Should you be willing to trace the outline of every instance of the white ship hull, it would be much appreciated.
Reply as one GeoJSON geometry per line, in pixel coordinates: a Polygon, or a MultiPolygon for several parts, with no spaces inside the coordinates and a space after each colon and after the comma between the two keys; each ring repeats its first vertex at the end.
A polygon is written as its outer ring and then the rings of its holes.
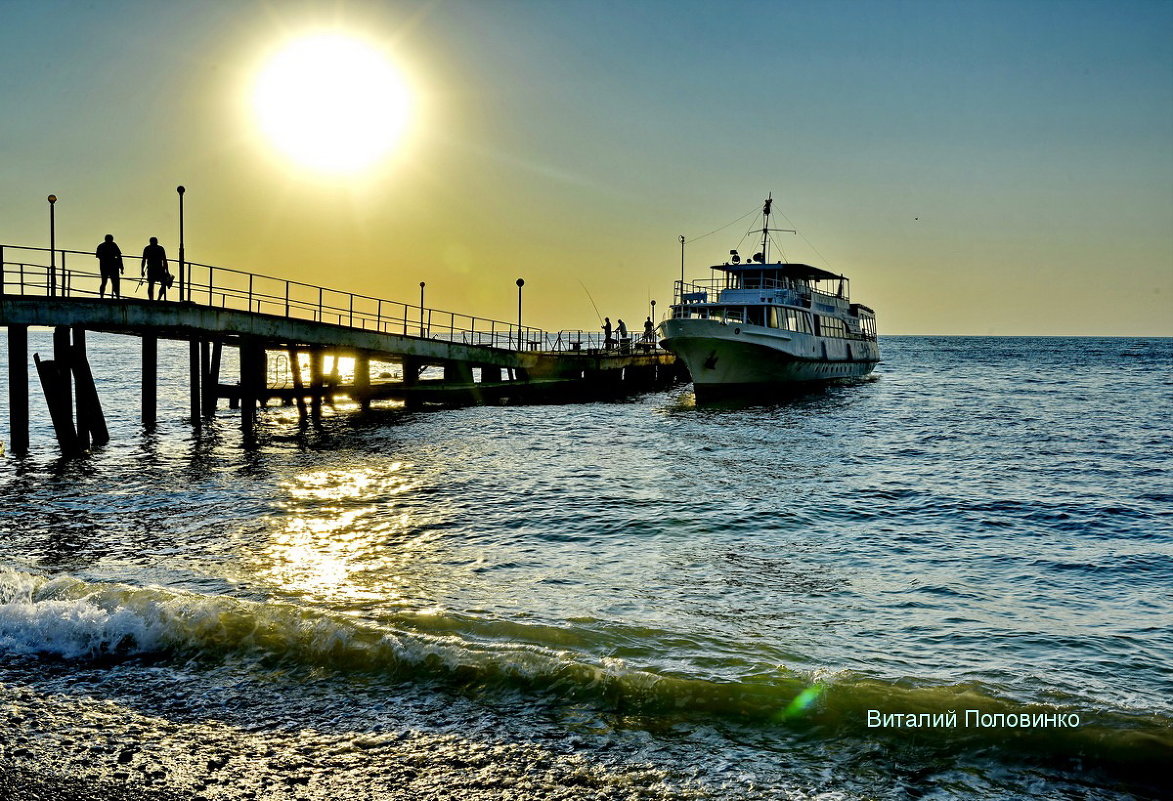
{"type": "Polygon", "coordinates": [[[692,318],[666,320],[661,325],[663,336],[662,345],[684,362],[692,377],[698,398],[765,391],[808,383],[860,377],[871,372],[879,360],[879,351],[875,341],[823,337],[771,328],[713,320],[692,318]]]}

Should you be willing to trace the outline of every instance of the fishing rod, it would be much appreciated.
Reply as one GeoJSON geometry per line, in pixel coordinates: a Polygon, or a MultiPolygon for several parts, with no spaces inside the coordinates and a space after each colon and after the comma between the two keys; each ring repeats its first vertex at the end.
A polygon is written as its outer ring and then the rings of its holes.
{"type": "Polygon", "coordinates": [[[589,291],[580,278],[578,281],[584,290],[596,314],[601,325],[603,321],[603,318],[598,309],[589,291]]]}

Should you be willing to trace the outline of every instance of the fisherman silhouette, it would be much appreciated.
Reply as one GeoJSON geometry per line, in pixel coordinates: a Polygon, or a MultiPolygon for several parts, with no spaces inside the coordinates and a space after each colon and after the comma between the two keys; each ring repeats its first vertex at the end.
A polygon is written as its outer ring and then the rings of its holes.
{"type": "Polygon", "coordinates": [[[141,270],[148,283],[148,297],[154,301],[154,283],[159,282],[159,301],[165,300],[166,292],[170,282],[167,257],[164,248],[159,245],[157,237],[151,237],[149,245],[145,247],[143,252],[141,270]]]}
{"type": "Polygon", "coordinates": [[[124,270],[121,251],[115,242],[112,234],[106,234],[103,242],[98,245],[94,255],[99,261],[101,281],[99,296],[104,297],[108,280],[111,288],[111,298],[120,297],[120,275],[124,270]]]}
{"type": "Polygon", "coordinates": [[[649,342],[654,340],[654,325],[650,316],[645,320],[643,336],[644,340],[649,342]]]}
{"type": "Polygon", "coordinates": [[[603,326],[602,327],[604,334],[604,344],[606,350],[610,350],[613,344],[612,335],[612,325],[608,317],[605,317],[603,326]]]}

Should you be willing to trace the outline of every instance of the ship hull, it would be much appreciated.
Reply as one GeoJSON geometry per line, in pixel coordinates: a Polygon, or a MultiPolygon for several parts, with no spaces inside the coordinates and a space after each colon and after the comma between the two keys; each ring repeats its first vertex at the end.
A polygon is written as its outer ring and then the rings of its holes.
{"type": "Polygon", "coordinates": [[[769,328],[697,319],[674,319],[662,322],[662,346],[674,353],[687,367],[692,378],[698,399],[760,394],[796,388],[815,383],[862,377],[871,372],[879,360],[878,347],[874,341],[833,339],[769,328]]]}

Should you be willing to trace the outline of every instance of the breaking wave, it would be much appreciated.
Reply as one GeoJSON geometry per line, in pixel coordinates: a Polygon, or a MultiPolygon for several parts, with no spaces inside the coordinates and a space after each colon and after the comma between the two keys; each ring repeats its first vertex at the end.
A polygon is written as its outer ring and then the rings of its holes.
{"type": "MultiPolygon", "coordinates": [[[[931,686],[912,679],[882,680],[847,671],[824,675],[782,670],[734,682],[661,673],[559,647],[422,631],[373,624],[344,615],[282,604],[78,580],[72,576],[47,577],[0,567],[0,658],[17,656],[98,662],[146,657],[256,660],[350,673],[368,673],[398,681],[430,682],[465,693],[519,692],[559,703],[587,704],[599,710],[652,719],[722,721],[762,728],[776,727],[814,736],[887,738],[942,747],[983,749],[996,748],[1048,758],[1074,758],[1158,777],[1173,754],[1173,719],[1157,714],[1094,710],[1072,704],[1023,704],[977,683],[931,686]],[[987,715],[1080,715],[1080,725],[1072,727],[1006,728],[965,726],[964,711],[971,708],[987,715]],[[923,722],[956,711],[955,726],[868,726],[871,712],[923,716],[923,722]]],[[[460,627],[451,619],[431,628],[452,632],[460,627]]]]}

